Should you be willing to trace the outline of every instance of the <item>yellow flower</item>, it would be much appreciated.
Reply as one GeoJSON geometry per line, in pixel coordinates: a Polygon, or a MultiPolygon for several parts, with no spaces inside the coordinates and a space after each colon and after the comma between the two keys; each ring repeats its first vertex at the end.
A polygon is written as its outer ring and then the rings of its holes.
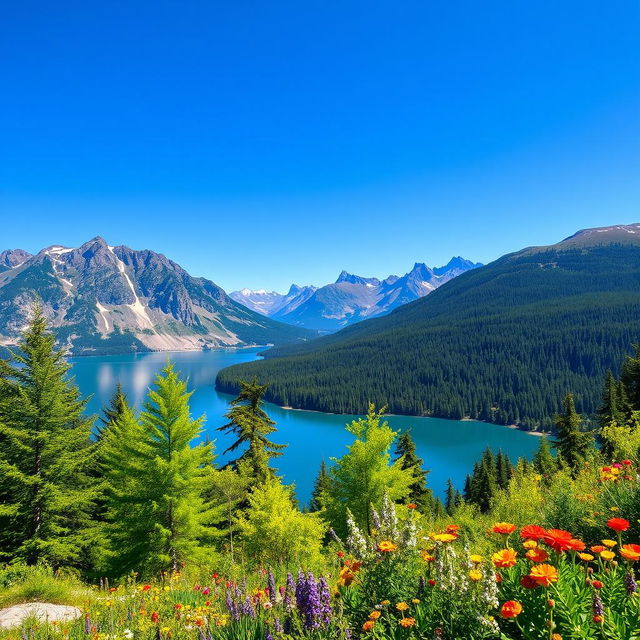
{"type": "Polygon", "coordinates": [[[588,553],[578,553],[578,557],[582,560],[586,562],[588,562],[594,560],[594,556],[588,553]]]}
{"type": "Polygon", "coordinates": [[[389,600],[383,600],[381,603],[382,605],[387,606],[391,603],[390,602],[389,600]]]}
{"type": "Polygon", "coordinates": [[[405,602],[403,601],[396,604],[396,609],[399,611],[405,611],[409,609],[409,605],[405,602]]]}
{"type": "Polygon", "coordinates": [[[611,551],[607,550],[600,552],[600,557],[606,561],[610,561],[614,559],[615,557],[615,553],[611,551]]]}
{"type": "Polygon", "coordinates": [[[381,615],[380,611],[374,611],[369,614],[369,619],[372,620],[377,620],[381,615]]]}
{"type": "Polygon", "coordinates": [[[609,539],[606,539],[601,541],[603,545],[609,548],[612,548],[616,546],[617,542],[613,540],[609,539]]]}
{"type": "Polygon", "coordinates": [[[426,550],[422,550],[420,555],[423,561],[429,563],[427,562],[431,562],[436,558],[426,550]]]}
{"type": "Polygon", "coordinates": [[[379,552],[386,553],[396,551],[398,547],[392,541],[384,540],[378,544],[377,548],[379,552]]]}
{"type": "Polygon", "coordinates": [[[471,581],[476,582],[480,581],[482,578],[482,572],[476,569],[473,569],[469,571],[469,577],[471,581]]]}
{"type": "Polygon", "coordinates": [[[446,543],[455,541],[457,538],[457,536],[449,533],[441,533],[437,534],[432,534],[431,537],[434,541],[439,542],[446,543]]]}
{"type": "Polygon", "coordinates": [[[619,507],[614,506],[610,508],[610,511],[615,512],[619,511],[620,510],[619,507]]]}
{"type": "Polygon", "coordinates": [[[410,617],[405,617],[407,618],[402,618],[399,622],[400,626],[404,628],[412,627],[416,624],[416,620],[414,618],[410,617]]]}
{"type": "Polygon", "coordinates": [[[413,598],[412,601],[413,604],[419,604],[420,602],[420,600],[416,598],[413,598]]]}
{"type": "Polygon", "coordinates": [[[529,550],[537,548],[538,544],[535,540],[525,540],[527,541],[523,542],[523,547],[528,550],[529,550]]]}
{"type": "Polygon", "coordinates": [[[469,560],[474,564],[479,564],[483,562],[484,560],[483,556],[477,554],[473,554],[469,556],[469,560]]]}

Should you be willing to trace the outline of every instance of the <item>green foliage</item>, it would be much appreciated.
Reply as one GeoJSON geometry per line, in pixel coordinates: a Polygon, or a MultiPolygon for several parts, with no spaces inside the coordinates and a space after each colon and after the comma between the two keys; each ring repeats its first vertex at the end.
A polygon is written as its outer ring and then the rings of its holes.
{"type": "Polygon", "coordinates": [[[281,456],[286,445],[277,444],[269,440],[267,436],[276,431],[275,422],[270,419],[263,408],[263,399],[268,386],[259,384],[254,378],[251,382],[239,381],[240,391],[237,397],[231,401],[232,407],[225,415],[229,422],[217,429],[234,435],[236,439],[223,453],[234,451],[245,444],[249,446],[240,457],[235,461],[234,465],[245,462],[250,470],[256,483],[263,483],[274,476],[275,470],[269,466],[270,458],[281,456]]]}
{"type": "Polygon", "coordinates": [[[558,469],[558,463],[551,451],[547,437],[541,437],[539,446],[533,458],[533,464],[537,473],[541,475],[544,479],[548,479],[552,477],[558,469]]]}
{"type": "Polygon", "coordinates": [[[88,551],[96,534],[91,522],[91,512],[97,488],[87,472],[95,453],[89,443],[92,419],[84,415],[86,401],[81,399],[77,388],[68,377],[69,366],[64,360],[63,352],[55,349],[55,338],[47,329],[41,307],[37,304],[33,309],[31,321],[10,361],[0,361],[0,557],[22,560],[30,564],[45,562],[55,565],[86,566],[88,551]]]}
{"type": "Polygon", "coordinates": [[[184,562],[201,563],[211,558],[209,545],[214,535],[211,526],[219,514],[212,511],[203,498],[211,472],[212,444],[190,444],[201,434],[203,419],[192,420],[189,409],[189,393],[171,364],[167,364],[150,392],[139,421],[129,407],[125,407],[121,416],[112,425],[103,441],[102,455],[109,484],[108,511],[111,553],[111,571],[119,575],[135,569],[147,574],[154,574],[160,571],[175,570],[184,562]]]}
{"type": "Polygon", "coordinates": [[[326,530],[326,525],[317,513],[302,513],[294,506],[291,488],[283,485],[278,478],[269,478],[250,493],[248,509],[238,519],[239,530],[242,536],[245,555],[266,566],[289,566],[295,563],[299,566],[308,567],[317,564],[320,558],[321,543],[326,530]]]}
{"type": "Polygon", "coordinates": [[[103,414],[100,418],[100,425],[98,426],[97,437],[99,439],[101,438],[105,430],[122,416],[128,406],[128,401],[125,393],[123,392],[122,385],[118,382],[115,390],[108,407],[104,407],[103,414]]]}
{"type": "Polygon", "coordinates": [[[355,437],[355,441],[347,447],[349,451],[342,458],[336,459],[330,471],[331,483],[327,499],[327,517],[337,531],[345,531],[347,509],[351,511],[359,525],[369,531],[371,527],[370,514],[370,505],[379,503],[386,493],[395,502],[406,500],[410,494],[415,478],[413,468],[402,468],[402,459],[391,462],[390,450],[397,437],[397,432],[393,431],[387,422],[383,420],[383,411],[376,411],[374,406],[370,405],[367,416],[353,421],[347,426],[347,430],[355,437]]]}
{"type": "Polygon", "coordinates": [[[554,446],[565,463],[572,469],[577,469],[588,457],[594,445],[592,433],[582,431],[580,415],[576,413],[573,394],[569,393],[565,395],[564,412],[556,417],[556,435],[554,441],[554,446]]]}
{"type": "Polygon", "coordinates": [[[409,430],[400,433],[396,443],[395,452],[396,460],[400,462],[400,467],[404,470],[410,470],[414,475],[414,481],[410,487],[410,492],[407,498],[410,502],[420,506],[422,511],[429,511],[435,509],[435,499],[431,490],[427,488],[427,480],[428,472],[424,468],[424,461],[416,453],[416,446],[409,430]]]}
{"type": "Polygon", "coordinates": [[[331,485],[331,478],[327,470],[324,460],[322,460],[318,474],[315,480],[309,507],[310,512],[316,512],[324,509],[327,498],[331,485]]]}
{"type": "MultiPolygon", "coordinates": [[[[369,401],[388,408],[394,414],[430,415],[457,419],[465,416],[505,424],[516,423],[531,428],[552,429],[554,415],[562,410],[562,398],[568,389],[575,390],[578,409],[587,416],[595,413],[601,402],[601,380],[608,369],[616,370],[640,332],[640,246],[612,246],[564,247],[523,251],[503,257],[487,266],[464,273],[422,299],[402,307],[390,315],[357,324],[329,336],[294,347],[270,350],[263,361],[238,365],[221,371],[216,382],[220,390],[232,393],[237,389],[236,379],[255,376],[270,383],[266,398],[283,406],[355,414],[366,412],[369,401]]],[[[638,369],[638,356],[625,367],[632,377],[638,369]]],[[[640,384],[629,386],[636,403],[640,402],[640,384]]]]}

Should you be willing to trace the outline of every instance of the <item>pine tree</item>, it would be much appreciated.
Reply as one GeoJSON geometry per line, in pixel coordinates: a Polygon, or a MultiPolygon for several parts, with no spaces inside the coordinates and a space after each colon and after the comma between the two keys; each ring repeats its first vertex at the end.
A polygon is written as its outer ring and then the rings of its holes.
{"type": "Polygon", "coordinates": [[[0,361],[0,493],[0,555],[6,559],[18,559],[31,564],[45,562],[57,567],[63,565],[84,566],[96,532],[91,523],[90,516],[97,489],[86,471],[93,464],[94,450],[90,443],[92,419],[84,415],[86,400],[81,399],[77,388],[68,376],[70,366],[64,361],[64,352],[55,348],[55,337],[47,328],[47,323],[40,305],[36,305],[16,353],[12,353],[10,361],[0,361]]]}
{"type": "Polygon", "coordinates": [[[109,406],[103,409],[103,414],[99,419],[101,424],[97,427],[97,440],[101,439],[105,430],[121,416],[122,416],[128,404],[128,400],[126,395],[123,391],[121,383],[118,382],[109,404],[109,406]]]}
{"type": "Polygon", "coordinates": [[[396,459],[400,464],[401,469],[411,470],[414,475],[414,481],[410,488],[409,501],[418,505],[423,512],[429,512],[432,510],[434,497],[432,491],[426,487],[428,471],[423,468],[425,462],[416,454],[416,445],[409,431],[403,431],[397,439],[395,450],[396,459]]]}
{"type": "Polygon", "coordinates": [[[263,408],[263,399],[268,385],[260,385],[255,378],[250,382],[240,381],[240,391],[237,397],[231,401],[232,408],[224,415],[230,421],[217,430],[236,435],[236,439],[223,453],[231,452],[246,444],[248,448],[232,465],[237,466],[240,461],[246,461],[251,469],[255,482],[259,484],[274,476],[275,470],[269,466],[270,458],[281,456],[286,445],[277,444],[269,440],[268,436],[276,430],[274,421],[270,419],[263,408]]]}
{"type": "Polygon", "coordinates": [[[309,507],[309,512],[314,512],[321,511],[325,506],[327,497],[331,484],[331,478],[327,470],[324,460],[322,460],[318,474],[315,480],[309,507]]]}
{"type": "Polygon", "coordinates": [[[565,408],[564,413],[556,417],[556,436],[553,444],[564,462],[574,471],[583,463],[593,446],[593,438],[590,432],[581,431],[581,416],[576,412],[573,395],[574,394],[568,393],[565,398],[564,404],[565,408]]]}
{"type": "Polygon", "coordinates": [[[626,356],[621,372],[621,380],[624,386],[626,397],[632,411],[640,411],[640,345],[635,345],[635,352],[633,356],[626,356]]]}
{"type": "Polygon", "coordinates": [[[213,463],[212,444],[191,444],[202,432],[203,418],[192,420],[188,402],[191,395],[171,364],[167,364],[150,391],[139,420],[128,406],[109,430],[103,445],[103,453],[110,489],[108,514],[111,524],[112,572],[119,575],[137,569],[147,576],[176,569],[184,562],[203,563],[210,560],[212,551],[209,545],[215,536],[212,526],[221,516],[204,499],[213,463]]]}
{"type": "Polygon", "coordinates": [[[598,412],[598,422],[601,428],[610,424],[615,423],[619,425],[623,424],[624,418],[620,405],[618,396],[619,386],[610,369],[606,375],[602,395],[602,402],[598,412]]]}
{"type": "Polygon", "coordinates": [[[508,456],[499,449],[498,455],[496,458],[496,481],[499,488],[506,489],[513,474],[513,466],[508,456]]]}
{"type": "Polygon", "coordinates": [[[533,458],[534,467],[537,473],[547,480],[548,480],[558,471],[558,464],[550,449],[549,445],[548,438],[545,436],[540,438],[539,446],[533,458]]]}
{"type": "Polygon", "coordinates": [[[358,525],[370,532],[370,506],[379,504],[386,492],[393,503],[407,499],[415,479],[411,469],[403,469],[399,461],[391,462],[390,450],[397,437],[397,432],[393,431],[387,422],[383,422],[383,411],[377,412],[371,404],[367,416],[353,421],[345,428],[355,437],[355,441],[347,447],[349,451],[341,458],[336,460],[330,471],[331,485],[327,502],[327,509],[329,520],[336,531],[345,532],[347,508],[351,511],[358,525]]]}
{"type": "Polygon", "coordinates": [[[448,479],[447,484],[446,494],[445,501],[445,508],[448,515],[452,515],[461,502],[462,498],[459,492],[455,488],[453,483],[451,479],[448,479]]]}

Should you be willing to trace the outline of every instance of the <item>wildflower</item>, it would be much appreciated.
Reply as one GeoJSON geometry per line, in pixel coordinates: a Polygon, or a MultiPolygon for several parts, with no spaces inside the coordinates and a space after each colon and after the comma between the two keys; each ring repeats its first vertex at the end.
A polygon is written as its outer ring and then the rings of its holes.
{"type": "Polygon", "coordinates": [[[509,523],[503,522],[499,522],[494,524],[492,528],[492,533],[497,533],[503,535],[509,535],[517,529],[516,525],[509,523]]]}
{"type": "Polygon", "coordinates": [[[337,553],[337,557],[339,558],[343,558],[345,554],[344,555],[344,551],[338,551],[337,553]]]}
{"type": "Polygon", "coordinates": [[[550,608],[554,608],[555,606],[555,601],[552,599],[548,599],[547,602],[547,606],[550,608]]]}
{"type": "Polygon", "coordinates": [[[517,561],[517,552],[511,549],[504,549],[497,552],[492,555],[492,560],[495,566],[499,568],[507,568],[511,567],[515,565],[517,561]]]}
{"type": "Polygon", "coordinates": [[[619,552],[622,557],[626,560],[633,562],[640,560],[640,545],[632,544],[626,544],[621,547],[619,552]]]}
{"type": "Polygon", "coordinates": [[[557,552],[569,550],[571,545],[570,541],[574,539],[570,532],[558,529],[550,529],[546,531],[542,540],[546,544],[557,552]]]}
{"type": "Polygon", "coordinates": [[[523,610],[522,606],[519,602],[511,600],[504,603],[501,608],[500,612],[502,617],[506,619],[512,618],[516,618],[523,610]]]}
{"type": "Polygon", "coordinates": [[[591,551],[594,553],[600,553],[606,549],[603,545],[594,545],[590,547],[590,551],[591,551]]]}
{"type": "Polygon", "coordinates": [[[539,586],[539,583],[530,575],[523,575],[520,580],[520,585],[524,588],[529,589],[533,589],[539,586]]]}
{"type": "Polygon", "coordinates": [[[546,535],[546,531],[543,527],[536,525],[527,525],[520,530],[520,535],[523,540],[532,540],[537,541],[541,539],[546,535]]]}
{"type": "Polygon", "coordinates": [[[436,580],[432,579],[430,579],[429,578],[428,583],[431,586],[435,586],[436,584],[436,580]]]}
{"type": "Polygon", "coordinates": [[[399,623],[403,628],[407,628],[412,627],[416,624],[416,622],[415,618],[411,617],[405,617],[400,620],[399,623]]]}
{"type": "Polygon", "coordinates": [[[522,546],[526,549],[529,550],[534,549],[538,547],[538,543],[536,541],[532,540],[528,540],[524,541],[522,546]]]}
{"type": "Polygon", "coordinates": [[[410,503],[406,505],[408,509],[412,510],[417,509],[417,504],[413,503],[410,503]]]}
{"type": "Polygon", "coordinates": [[[558,581],[558,571],[554,566],[547,564],[539,564],[532,567],[530,575],[539,585],[547,587],[558,581]]]}
{"type": "Polygon", "coordinates": [[[593,622],[599,624],[603,622],[604,620],[604,616],[602,615],[594,615],[593,618],[593,622]]]}
{"type": "Polygon", "coordinates": [[[372,620],[367,620],[362,626],[363,631],[369,631],[374,628],[375,622],[372,620]]]}
{"type": "Polygon", "coordinates": [[[420,599],[416,598],[413,598],[412,601],[413,604],[418,604],[420,603],[420,599]]]}
{"type": "Polygon", "coordinates": [[[591,584],[594,588],[598,590],[602,589],[604,585],[603,584],[602,582],[598,580],[594,580],[591,584]]]}
{"type": "Polygon", "coordinates": [[[420,555],[423,561],[428,563],[433,561],[435,558],[435,556],[431,554],[426,550],[422,550],[420,555]]]}
{"type": "Polygon", "coordinates": [[[382,553],[386,553],[396,551],[398,547],[392,542],[387,540],[383,540],[377,545],[377,550],[382,553]]]}
{"type": "Polygon", "coordinates": [[[432,539],[437,542],[447,543],[452,542],[456,540],[458,536],[454,533],[439,533],[437,534],[430,534],[432,539]]]}
{"type": "Polygon", "coordinates": [[[469,556],[469,560],[474,564],[476,565],[481,564],[484,560],[483,556],[477,554],[473,554],[469,556]]]}
{"type": "Polygon", "coordinates": [[[563,640],[561,635],[557,633],[553,633],[551,636],[551,640],[563,640]]]}
{"type": "Polygon", "coordinates": [[[468,574],[471,581],[475,582],[479,582],[482,578],[482,572],[476,569],[471,569],[468,574]]]}
{"type": "Polygon", "coordinates": [[[629,521],[625,519],[621,518],[612,518],[607,521],[607,526],[613,530],[619,532],[623,532],[629,529],[630,525],[629,521]]]}
{"type": "Polygon", "coordinates": [[[569,541],[568,546],[569,544],[569,549],[567,550],[576,551],[583,551],[586,547],[585,543],[581,540],[574,538],[569,541]]]}
{"type": "Polygon", "coordinates": [[[588,553],[578,553],[578,557],[583,561],[588,562],[594,560],[594,556],[588,553]]]}
{"type": "Polygon", "coordinates": [[[382,602],[381,600],[381,605],[386,606],[387,606],[391,603],[390,602],[389,600],[383,600],[382,602]]]}
{"type": "Polygon", "coordinates": [[[543,549],[538,548],[534,549],[531,549],[526,552],[525,556],[533,562],[538,563],[545,562],[549,557],[548,553],[543,549]]]}
{"type": "Polygon", "coordinates": [[[448,524],[446,528],[446,532],[451,534],[456,533],[460,530],[460,526],[456,524],[448,524]]]}
{"type": "Polygon", "coordinates": [[[631,595],[637,591],[637,584],[634,576],[632,572],[627,572],[625,575],[625,588],[628,595],[631,595]]]}
{"type": "Polygon", "coordinates": [[[158,621],[159,617],[159,613],[157,611],[153,611],[150,617],[150,618],[153,623],[155,623],[158,621]]]}
{"type": "Polygon", "coordinates": [[[605,550],[600,553],[600,557],[604,560],[606,561],[610,561],[614,559],[615,557],[615,553],[609,550],[605,550]]]}
{"type": "Polygon", "coordinates": [[[626,466],[630,466],[632,465],[632,461],[627,459],[621,461],[621,464],[626,466]]]}
{"type": "Polygon", "coordinates": [[[377,620],[381,615],[380,611],[374,611],[369,614],[369,619],[372,620],[377,620]]]}
{"type": "Polygon", "coordinates": [[[603,602],[598,594],[594,594],[592,602],[592,609],[594,616],[594,622],[596,616],[601,618],[604,612],[603,602]]]}
{"type": "Polygon", "coordinates": [[[607,539],[605,539],[601,541],[604,546],[610,548],[612,548],[616,546],[617,542],[613,540],[607,539]]]}
{"type": "Polygon", "coordinates": [[[405,611],[409,609],[409,605],[406,602],[402,601],[403,602],[398,602],[395,606],[398,611],[405,611]]]}

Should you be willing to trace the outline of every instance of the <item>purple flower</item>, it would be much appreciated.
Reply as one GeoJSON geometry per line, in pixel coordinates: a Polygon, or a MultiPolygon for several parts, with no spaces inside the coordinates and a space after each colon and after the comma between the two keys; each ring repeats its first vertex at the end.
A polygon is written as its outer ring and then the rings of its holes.
{"type": "Polygon", "coordinates": [[[277,591],[274,574],[270,569],[268,575],[268,579],[269,599],[274,605],[276,601],[277,591]]]}
{"type": "Polygon", "coordinates": [[[311,571],[306,575],[300,570],[296,590],[296,599],[297,605],[300,615],[303,619],[303,624],[306,629],[314,629],[319,628],[322,610],[318,585],[311,571]]]}
{"type": "Polygon", "coordinates": [[[279,618],[276,618],[274,622],[274,628],[277,633],[281,633],[283,630],[283,628],[279,618]]]}
{"type": "Polygon", "coordinates": [[[256,614],[254,607],[249,596],[246,596],[241,609],[243,615],[253,618],[255,618],[256,614]]]}
{"type": "Polygon", "coordinates": [[[226,606],[230,613],[234,621],[239,621],[240,617],[238,609],[232,597],[230,590],[226,590],[226,606]]]}
{"type": "Polygon", "coordinates": [[[636,581],[632,572],[628,572],[625,576],[625,587],[628,595],[635,593],[637,589],[637,585],[636,581]]]}
{"type": "Polygon", "coordinates": [[[594,615],[603,615],[604,611],[602,600],[598,594],[595,594],[593,598],[592,609],[594,615]]]}
{"type": "Polygon", "coordinates": [[[88,614],[85,616],[84,625],[84,630],[87,635],[91,633],[91,620],[88,614]]]}
{"type": "Polygon", "coordinates": [[[320,615],[322,624],[326,625],[330,622],[332,613],[330,588],[326,579],[323,575],[318,581],[320,604],[320,615]]]}

